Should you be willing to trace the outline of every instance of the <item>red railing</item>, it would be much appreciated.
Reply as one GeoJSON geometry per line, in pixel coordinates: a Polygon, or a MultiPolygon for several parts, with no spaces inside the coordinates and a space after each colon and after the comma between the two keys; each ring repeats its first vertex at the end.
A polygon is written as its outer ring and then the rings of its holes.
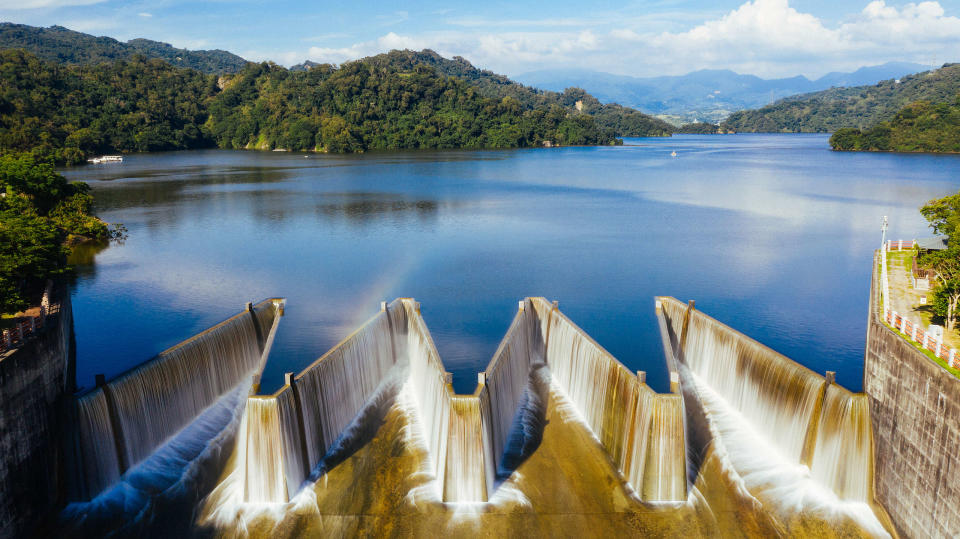
{"type": "Polygon", "coordinates": [[[886,323],[901,332],[909,339],[919,344],[922,348],[927,350],[934,354],[937,358],[945,360],[949,366],[956,368],[960,368],[960,353],[955,349],[949,347],[942,343],[942,339],[935,338],[931,332],[923,329],[920,325],[909,320],[895,311],[887,310],[884,314],[883,318],[886,323]]]}
{"type": "Polygon", "coordinates": [[[914,248],[915,244],[914,240],[887,240],[887,251],[909,250],[914,248]]]}
{"type": "Polygon", "coordinates": [[[41,330],[45,326],[46,318],[50,313],[50,297],[52,290],[52,283],[48,282],[47,286],[42,298],[40,308],[40,316],[19,317],[14,327],[5,329],[0,332],[0,353],[22,346],[33,334],[41,330]]]}

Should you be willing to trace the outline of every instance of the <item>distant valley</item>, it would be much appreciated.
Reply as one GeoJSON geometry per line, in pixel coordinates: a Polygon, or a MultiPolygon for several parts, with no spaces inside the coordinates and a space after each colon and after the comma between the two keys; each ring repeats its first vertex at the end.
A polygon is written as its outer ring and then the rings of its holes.
{"type": "Polygon", "coordinates": [[[561,91],[568,87],[583,88],[603,102],[613,102],[655,115],[676,125],[699,121],[717,124],[733,113],[741,110],[762,107],[785,97],[838,87],[872,85],[884,80],[895,79],[929,69],[929,66],[905,62],[892,62],[881,65],[861,68],[851,73],[833,72],[814,80],[801,76],[777,79],[763,79],[756,76],[739,74],[729,70],[700,70],[685,75],[642,78],[585,70],[547,70],[525,73],[514,77],[518,82],[546,90],[561,91]]]}

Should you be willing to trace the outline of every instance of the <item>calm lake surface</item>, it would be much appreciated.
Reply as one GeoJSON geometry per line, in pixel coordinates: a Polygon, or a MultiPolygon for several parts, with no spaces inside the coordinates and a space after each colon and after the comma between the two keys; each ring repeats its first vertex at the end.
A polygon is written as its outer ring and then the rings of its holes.
{"type": "Polygon", "coordinates": [[[385,153],[351,156],[231,151],[198,151],[126,156],[123,163],[67,169],[65,176],[92,184],[100,217],[127,226],[130,237],[80,264],[73,294],[80,385],[90,387],[97,372],[111,377],[242,309],[244,303],[278,295],[289,300],[262,383],[263,392],[280,386],[285,371],[299,371],[379,310],[379,301],[407,295],[416,298],[458,392],[472,392],[478,372],[488,363],[523,297],[540,295],[560,301],[561,309],[629,368],[648,371],[648,382],[660,392],[669,389],[652,300],[656,294],[696,300],[699,309],[817,371],[835,370],[842,385],[860,391],[872,254],[879,245],[881,216],[889,215],[892,239],[930,235],[917,209],[927,200],[960,190],[960,156],[833,153],[822,135],[731,135],[627,140],[623,147],[385,153]]]}

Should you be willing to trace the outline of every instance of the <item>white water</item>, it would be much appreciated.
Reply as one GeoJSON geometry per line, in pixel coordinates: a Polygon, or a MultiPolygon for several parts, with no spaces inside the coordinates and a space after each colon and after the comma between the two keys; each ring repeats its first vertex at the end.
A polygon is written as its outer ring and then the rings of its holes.
{"type": "Polygon", "coordinates": [[[871,500],[873,475],[872,436],[869,415],[869,404],[867,396],[863,394],[856,395],[834,384],[827,387],[817,434],[817,441],[811,466],[814,478],[823,484],[831,487],[841,498],[866,502],[871,500]]]}
{"type": "Polygon", "coordinates": [[[205,410],[190,424],[91,500],[71,503],[61,512],[60,519],[64,529],[81,536],[98,536],[111,532],[122,536],[140,533],[155,534],[162,530],[175,535],[193,525],[189,514],[161,512],[159,508],[172,504],[189,507],[198,502],[205,494],[205,489],[211,488],[225,457],[233,449],[234,435],[240,422],[250,384],[242,382],[237,388],[223,396],[205,410]],[[159,515],[164,519],[174,518],[171,522],[157,521],[159,515]],[[123,528],[118,531],[116,523],[122,523],[123,528]]]}
{"type": "Polygon", "coordinates": [[[823,378],[794,362],[706,318],[695,310],[689,322],[689,333],[686,340],[685,359],[689,368],[750,421],[760,431],[768,434],[776,449],[789,462],[801,463],[808,432],[825,382],[823,378]]]}
{"type": "Polygon", "coordinates": [[[254,313],[244,312],[160,354],[152,360],[78,399],[74,459],[70,464],[71,496],[76,501],[89,500],[118,480],[126,470],[132,470],[170,440],[179,439],[178,444],[203,444],[210,438],[191,441],[183,441],[181,431],[207,436],[212,434],[204,429],[190,430],[189,425],[208,408],[239,385],[249,383],[251,376],[261,368],[264,354],[257,337],[259,326],[270,324],[270,330],[260,332],[262,340],[272,334],[279,306],[269,300],[257,305],[254,313]]]}
{"type": "Polygon", "coordinates": [[[701,399],[707,411],[713,433],[718,456],[730,463],[736,474],[742,479],[747,490],[763,502],[773,504],[778,513],[785,519],[802,512],[807,512],[829,520],[845,517],[849,517],[866,531],[877,537],[890,537],[865,501],[842,499],[830,488],[814,477],[808,467],[785,458],[778,445],[754,426],[746,417],[733,407],[698,376],[693,376],[701,399]]]}
{"type": "Polygon", "coordinates": [[[543,365],[545,337],[549,328],[553,361],[562,372],[558,382],[578,398],[577,408],[585,412],[592,432],[603,433],[603,441],[621,470],[631,470],[639,492],[647,500],[685,500],[682,403],[676,395],[656,395],[559,313],[549,314],[550,307],[543,299],[525,300],[474,395],[455,395],[431,337],[413,300],[398,300],[294,378],[294,386],[285,386],[273,395],[250,397],[237,451],[237,483],[243,492],[229,503],[282,504],[297,497],[309,469],[315,470],[309,479],[318,480],[317,463],[330,456],[331,445],[360,414],[380,386],[402,369],[421,442],[426,449],[425,472],[435,480],[421,488],[434,489],[442,503],[477,504],[496,498],[498,468],[509,474],[503,466],[505,455],[517,461],[542,428],[542,397],[533,392],[531,369],[543,365]],[[554,321],[547,329],[541,313],[554,321]],[[518,447],[508,447],[511,438],[518,447]]]}
{"type": "Polygon", "coordinates": [[[507,446],[512,431],[516,429],[516,422],[523,403],[527,399],[531,370],[544,363],[543,339],[539,331],[536,314],[530,300],[525,300],[523,309],[519,310],[492,360],[484,372],[485,390],[482,398],[489,410],[490,436],[491,440],[489,450],[494,462],[493,470],[502,469],[504,453],[508,450],[507,446]]]}
{"type": "Polygon", "coordinates": [[[113,429],[110,421],[105,394],[102,388],[97,388],[77,400],[77,414],[78,420],[76,441],[73,452],[77,459],[71,470],[73,475],[70,484],[72,491],[70,497],[75,500],[89,500],[118,480],[120,475],[113,429]]]}
{"type": "MultiPolygon", "coordinates": [[[[871,509],[873,463],[868,402],[865,395],[853,394],[771,350],[694,310],[690,316],[683,357],[689,369],[684,368],[685,383],[693,383],[706,412],[715,445],[751,493],[774,505],[782,517],[788,519],[796,513],[809,512],[826,519],[848,516],[870,533],[880,536],[888,535],[871,509]]],[[[677,338],[681,340],[685,306],[671,299],[663,299],[663,311],[677,338]]]]}
{"type": "Polygon", "coordinates": [[[537,310],[541,320],[545,320],[546,356],[552,378],[575,407],[587,426],[604,447],[636,493],[645,501],[682,501],[686,499],[686,459],[684,441],[683,404],[678,395],[661,395],[655,393],[559,311],[550,312],[551,306],[538,298],[537,310]]]}
{"type": "Polygon", "coordinates": [[[430,335],[423,323],[422,318],[408,306],[409,323],[407,337],[407,356],[409,360],[410,378],[414,403],[422,433],[423,442],[429,456],[429,472],[443,484],[447,462],[446,458],[451,405],[450,401],[452,390],[447,384],[444,369],[430,335]]]}
{"type": "Polygon", "coordinates": [[[390,370],[397,362],[387,312],[381,312],[363,327],[322,357],[296,377],[296,383],[300,393],[308,462],[312,465],[318,462],[327,452],[334,441],[364,406],[390,370]]]}

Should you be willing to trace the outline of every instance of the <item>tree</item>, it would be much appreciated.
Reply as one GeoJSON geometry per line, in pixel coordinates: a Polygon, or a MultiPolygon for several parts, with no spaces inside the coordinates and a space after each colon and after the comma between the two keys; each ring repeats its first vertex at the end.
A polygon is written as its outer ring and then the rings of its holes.
{"type": "Polygon", "coordinates": [[[923,262],[937,272],[934,303],[932,307],[935,314],[942,316],[948,329],[953,330],[956,326],[960,304],[960,193],[932,200],[921,208],[921,213],[928,221],[934,232],[947,236],[947,249],[924,254],[923,262]]]}
{"type": "Polygon", "coordinates": [[[48,278],[60,275],[66,271],[66,255],[68,250],[63,241],[73,236],[82,236],[101,239],[109,237],[108,225],[90,214],[92,199],[86,184],[69,182],[55,170],[50,159],[25,153],[21,154],[0,154],[0,312],[16,311],[27,306],[32,296],[48,278]]]}
{"type": "Polygon", "coordinates": [[[64,271],[66,250],[63,246],[60,233],[52,222],[34,214],[22,213],[12,210],[2,210],[0,214],[0,312],[13,312],[28,306],[30,287],[64,271]]]}

